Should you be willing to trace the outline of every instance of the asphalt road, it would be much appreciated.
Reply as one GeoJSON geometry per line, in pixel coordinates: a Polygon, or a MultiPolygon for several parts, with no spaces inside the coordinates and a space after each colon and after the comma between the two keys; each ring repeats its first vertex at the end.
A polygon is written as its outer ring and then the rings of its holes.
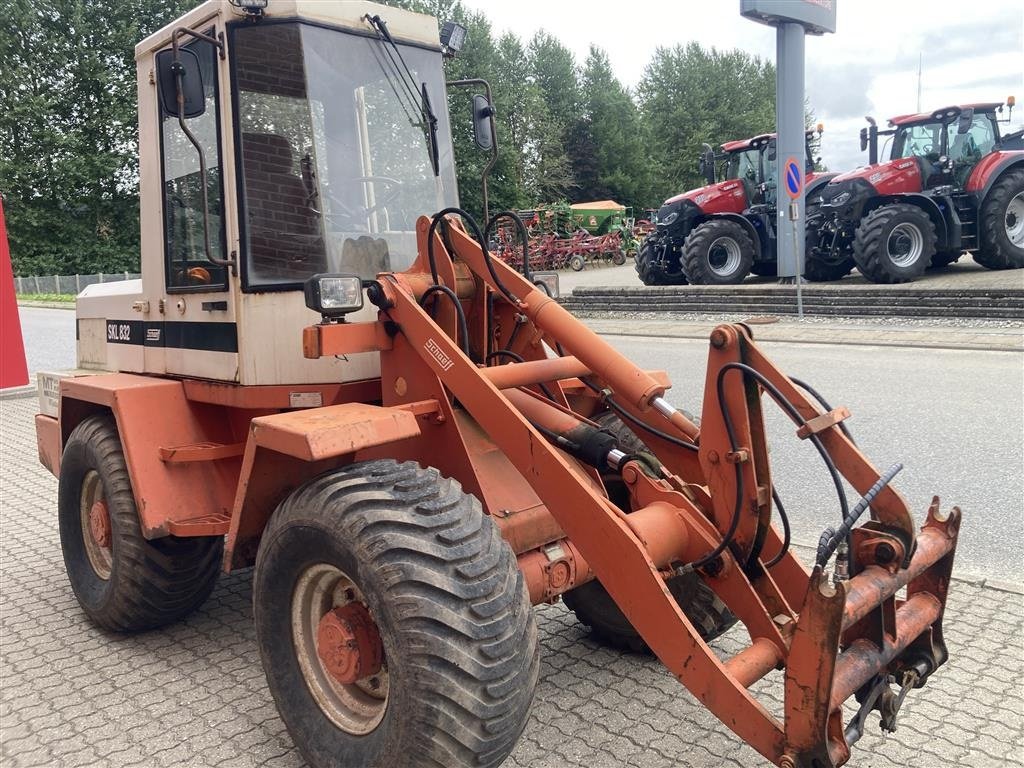
{"type": "Polygon", "coordinates": [[[74,368],[76,363],[75,324],[75,311],[32,307],[18,307],[31,384],[35,384],[35,373],[39,371],[62,370],[74,368]]]}
{"type": "MultiPolygon", "coordinates": [[[[765,349],[785,372],[809,382],[835,406],[846,405],[854,415],[848,423],[862,449],[881,469],[899,461],[906,467],[894,482],[922,521],[933,494],[964,509],[964,523],[957,559],[959,573],[1024,583],[1024,366],[1018,353],[764,342],[765,349]]],[[[797,541],[815,543],[822,529],[839,521],[837,499],[824,467],[810,443],[796,439],[791,423],[771,406],[767,410],[772,449],[773,477],[791,518],[797,541]]],[[[675,385],[669,397],[675,405],[697,412],[702,399],[707,345],[703,340],[621,337],[608,337],[622,351],[647,369],[666,369],[675,385]]],[[[75,365],[74,316],[73,311],[22,307],[20,311],[30,371],[67,369],[75,365]]]]}
{"type": "MultiPolygon", "coordinates": [[[[846,405],[853,415],[847,423],[863,452],[882,470],[899,461],[905,466],[893,485],[903,493],[919,521],[923,520],[933,495],[939,495],[944,505],[959,505],[965,514],[955,566],[963,574],[975,574],[986,578],[1024,582],[1024,368],[1018,353],[855,346],[806,345],[764,342],[765,352],[783,371],[810,384],[834,406],[846,405]]],[[[839,509],[833,485],[813,446],[796,438],[793,424],[770,403],[766,408],[774,481],[792,521],[796,540],[814,544],[825,527],[839,522],[839,509]]],[[[619,350],[647,369],[666,369],[674,385],[668,396],[674,405],[699,413],[706,369],[707,342],[694,340],[627,337],[607,337],[619,350]]],[[[858,498],[851,490],[851,504],[858,498]]]]}

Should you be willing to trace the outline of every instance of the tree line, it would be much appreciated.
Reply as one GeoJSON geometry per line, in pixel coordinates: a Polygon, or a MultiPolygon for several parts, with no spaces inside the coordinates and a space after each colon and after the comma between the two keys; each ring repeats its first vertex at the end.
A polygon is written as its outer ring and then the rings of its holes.
{"type": "MultiPolygon", "coordinates": [[[[463,52],[445,63],[447,79],[486,78],[493,88],[500,154],[489,180],[491,210],[528,208],[560,200],[579,201],[613,199],[641,213],[669,196],[702,183],[695,164],[702,142],[718,143],[771,130],[774,123],[774,64],[741,51],[722,51],[695,43],[654,50],[637,88],[629,89],[613,73],[607,52],[593,45],[582,63],[554,35],[542,30],[526,41],[510,33],[497,34],[485,14],[467,9],[459,0],[389,0],[392,4],[460,22],[469,32],[463,52]]],[[[0,31],[0,179],[15,271],[17,275],[110,272],[139,269],[137,125],[134,44],[195,5],[195,0],[8,0],[5,22],[0,31]]],[[[480,173],[488,157],[473,144],[469,92],[452,90],[449,99],[461,202],[474,215],[482,212],[480,173]]]]}

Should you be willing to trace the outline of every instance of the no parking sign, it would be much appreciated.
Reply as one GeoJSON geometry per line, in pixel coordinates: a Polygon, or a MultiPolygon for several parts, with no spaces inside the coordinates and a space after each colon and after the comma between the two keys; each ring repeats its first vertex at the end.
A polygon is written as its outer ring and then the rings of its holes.
{"type": "Polygon", "coordinates": [[[785,188],[788,195],[793,201],[799,199],[803,191],[803,175],[796,158],[790,156],[786,161],[784,167],[784,172],[785,188]]]}

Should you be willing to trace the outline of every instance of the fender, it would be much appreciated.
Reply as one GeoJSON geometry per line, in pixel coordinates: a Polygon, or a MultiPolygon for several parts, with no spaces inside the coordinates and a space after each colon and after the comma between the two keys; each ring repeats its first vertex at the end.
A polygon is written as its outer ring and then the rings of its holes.
{"type": "Polygon", "coordinates": [[[384,407],[359,403],[348,403],[304,410],[290,411],[257,417],[251,420],[225,544],[224,567],[226,571],[254,564],[262,531],[269,517],[280,501],[295,487],[319,474],[351,462],[357,452],[421,435],[417,417],[438,412],[440,407],[437,401],[423,401],[404,405],[384,407]]]}
{"type": "MultiPolygon", "coordinates": [[[[913,204],[926,212],[935,226],[937,239],[937,248],[949,247],[952,241],[959,242],[959,223],[948,220],[933,198],[927,195],[915,193],[909,193],[892,196],[873,198],[865,207],[861,217],[866,216],[869,212],[885,205],[894,204],[913,204]],[[952,234],[957,236],[951,239],[952,234]]],[[[952,206],[947,206],[948,216],[952,216],[952,206]]]]}
{"type": "Polygon", "coordinates": [[[1015,151],[995,151],[985,156],[975,167],[971,173],[965,186],[966,191],[973,194],[979,206],[987,197],[993,185],[1001,178],[1003,174],[1019,167],[1024,167],[1024,151],[1013,150],[1015,151]]]}
{"type": "Polygon", "coordinates": [[[253,418],[244,440],[233,432],[231,407],[188,399],[184,382],[131,374],[118,373],[62,379],[59,420],[40,415],[45,428],[38,433],[40,453],[59,472],[59,456],[71,432],[86,416],[109,411],[116,421],[144,536],[150,539],[167,536],[223,535],[237,530],[240,516],[254,508],[270,513],[282,495],[307,478],[332,467],[351,462],[358,451],[421,434],[415,417],[421,413],[436,410],[436,402],[387,408],[356,403],[274,413],[253,418]]]}
{"type": "Polygon", "coordinates": [[[171,534],[212,535],[228,521],[243,446],[234,442],[226,409],[188,401],[182,382],[134,374],[116,373],[63,379],[60,384],[59,428],[40,433],[40,441],[59,439],[59,445],[47,446],[47,453],[61,452],[74,428],[87,416],[107,411],[114,416],[133,489],[143,535],[150,540],[171,534]]]}
{"type": "Polygon", "coordinates": [[[820,173],[808,174],[806,182],[805,193],[804,199],[807,200],[821,188],[834,178],[839,175],[837,172],[829,172],[827,173],[820,173]]]}

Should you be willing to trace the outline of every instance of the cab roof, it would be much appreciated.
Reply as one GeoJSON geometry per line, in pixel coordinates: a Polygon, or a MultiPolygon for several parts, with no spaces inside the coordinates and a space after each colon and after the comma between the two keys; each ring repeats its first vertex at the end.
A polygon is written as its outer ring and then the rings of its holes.
{"type": "Polygon", "coordinates": [[[930,112],[914,113],[891,117],[888,122],[890,126],[897,127],[921,123],[936,122],[936,114],[953,111],[958,113],[966,109],[972,109],[978,112],[994,111],[1004,104],[1001,102],[989,102],[985,103],[973,103],[947,106],[930,112]]]}
{"type": "Polygon", "coordinates": [[[755,143],[759,144],[764,141],[770,140],[776,138],[776,133],[770,133],[766,134],[762,134],[743,140],[738,140],[724,143],[720,146],[723,151],[728,153],[746,150],[754,147],[755,143]]]}

